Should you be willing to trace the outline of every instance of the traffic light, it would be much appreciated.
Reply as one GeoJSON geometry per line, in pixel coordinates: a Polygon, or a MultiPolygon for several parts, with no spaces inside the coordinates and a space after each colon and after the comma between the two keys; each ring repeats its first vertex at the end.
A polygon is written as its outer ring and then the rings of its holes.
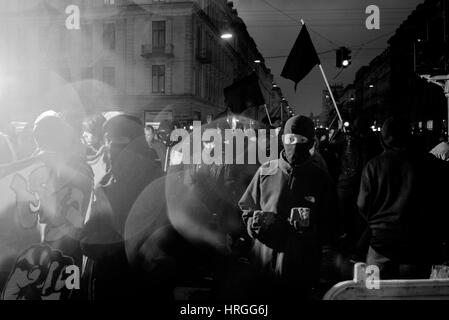
{"type": "Polygon", "coordinates": [[[336,55],[336,64],[337,68],[346,68],[350,66],[352,57],[351,56],[351,50],[345,47],[342,47],[338,49],[336,55]]]}

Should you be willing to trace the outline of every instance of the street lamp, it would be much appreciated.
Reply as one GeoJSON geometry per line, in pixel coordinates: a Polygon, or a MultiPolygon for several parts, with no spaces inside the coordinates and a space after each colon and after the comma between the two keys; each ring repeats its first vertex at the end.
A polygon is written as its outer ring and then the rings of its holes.
{"type": "Polygon", "coordinates": [[[253,61],[255,62],[253,63],[260,64],[261,62],[261,60],[257,59],[253,61]]]}
{"type": "Polygon", "coordinates": [[[374,86],[375,85],[371,84],[370,83],[369,88],[374,88],[374,86]]]}
{"type": "Polygon", "coordinates": [[[227,31],[223,32],[221,35],[221,39],[228,40],[233,38],[233,34],[231,32],[227,31]]]}

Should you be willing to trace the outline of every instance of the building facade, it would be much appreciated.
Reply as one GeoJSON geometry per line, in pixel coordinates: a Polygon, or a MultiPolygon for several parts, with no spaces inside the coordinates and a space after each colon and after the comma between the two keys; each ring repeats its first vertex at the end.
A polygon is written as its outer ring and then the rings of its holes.
{"type": "Polygon", "coordinates": [[[449,71],[449,0],[427,0],[416,8],[412,13],[401,25],[390,39],[388,49],[378,56],[367,66],[361,68],[357,73],[354,85],[356,92],[356,105],[358,112],[369,115],[373,121],[380,125],[388,117],[392,115],[400,115],[407,118],[413,125],[416,133],[425,131],[436,138],[447,135],[447,120],[448,114],[447,101],[441,88],[422,79],[419,75],[447,75],[449,71]]]}
{"type": "Polygon", "coordinates": [[[132,1],[126,0],[5,0],[1,13],[1,27],[0,36],[5,46],[0,51],[6,72],[12,79],[8,86],[14,89],[2,100],[19,116],[33,116],[49,108],[83,114],[112,111],[122,111],[137,115],[146,122],[175,121],[182,125],[197,120],[208,122],[226,109],[222,89],[256,70],[259,76],[262,90],[267,99],[268,109],[277,108],[278,103],[271,98],[273,77],[263,63],[254,63],[262,57],[232,4],[224,0],[197,0],[193,1],[159,0],[132,1]],[[80,28],[69,30],[66,22],[73,12],[66,10],[74,4],[80,11],[80,28]],[[220,36],[225,30],[233,33],[232,39],[224,40],[220,36]]]}
{"type": "MultiPolygon", "coordinates": [[[[324,89],[322,92],[322,111],[320,115],[320,122],[325,126],[329,126],[337,115],[331,96],[328,89],[324,89]]],[[[340,105],[339,101],[344,91],[344,87],[342,83],[330,84],[333,96],[338,106],[340,105]]],[[[338,120],[336,123],[335,120],[333,124],[338,124],[338,120]]]]}
{"type": "Polygon", "coordinates": [[[387,118],[393,108],[392,102],[391,81],[391,54],[389,48],[373,60],[368,66],[362,68],[356,73],[356,77],[354,85],[355,97],[354,105],[356,110],[355,115],[363,115],[368,117],[374,122],[381,122],[387,118]]]}

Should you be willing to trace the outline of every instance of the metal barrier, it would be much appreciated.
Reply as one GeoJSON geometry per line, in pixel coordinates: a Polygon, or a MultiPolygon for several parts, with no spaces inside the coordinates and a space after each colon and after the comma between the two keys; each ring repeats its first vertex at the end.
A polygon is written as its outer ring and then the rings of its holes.
{"type": "Polygon", "coordinates": [[[363,263],[357,263],[354,267],[354,279],[351,281],[347,281],[339,283],[330,289],[324,296],[323,300],[449,300],[449,279],[439,280],[422,279],[416,280],[380,280],[376,279],[377,274],[370,272],[370,267],[363,263]]]}

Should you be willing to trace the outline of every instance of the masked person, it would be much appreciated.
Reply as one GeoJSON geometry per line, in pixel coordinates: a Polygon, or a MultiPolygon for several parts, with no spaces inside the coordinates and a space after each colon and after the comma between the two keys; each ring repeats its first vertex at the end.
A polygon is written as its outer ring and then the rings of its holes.
{"type": "Polygon", "coordinates": [[[329,176],[312,161],[310,151],[314,142],[314,125],[311,119],[301,116],[292,117],[286,124],[283,137],[284,149],[279,160],[275,160],[263,165],[256,174],[239,203],[248,232],[254,240],[251,259],[256,275],[255,294],[276,298],[309,298],[312,289],[319,281],[322,248],[331,245],[336,237],[336,192],[329,176]]]}
{"type": "Polygon", "coordinates": [[[103,300],[108,298],[129,297],[132,284],[129,277],[129,268],[126,256],[124,242],[124,232],[126,223],[130,210],[141,193],[152,181],[161,176],[161,171],[152,158],[145,140],[144,128],[139,119],[133,116],[121,114],[111,118],[104,124],[103,129],[108,157],[110,161],[110,169],[95,188],[89,217],[82,233],[82,241],[84,253],[90,260],[89,266],[91,279],[89,280],[90,284],[95,281],[95,289],[91,294],[90,298],[103,300]]]}

